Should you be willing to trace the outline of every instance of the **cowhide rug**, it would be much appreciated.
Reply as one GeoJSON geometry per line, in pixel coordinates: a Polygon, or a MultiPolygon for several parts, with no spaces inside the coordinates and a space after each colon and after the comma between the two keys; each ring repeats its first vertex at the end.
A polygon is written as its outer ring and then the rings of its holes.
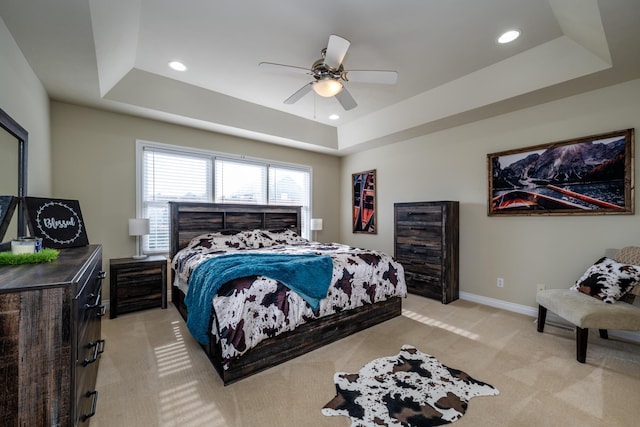
{"type": "Polygon", "coordinates": [[[323,407],[322,414],[329,416],[343,415],[350,417],[352,422],[351,427],[378,426],[437,426],[452,423],[463,416],[472,397],[487,395],[496,395],[500,392],[489,384],[474,379],[464,372],[445,366],[432,356],[421,352],[412,346],[404,345],[396,356],[377,359],[367,364],[357,373],[345,373],[339,372],[334,375],[337,395],[323,407]]]}

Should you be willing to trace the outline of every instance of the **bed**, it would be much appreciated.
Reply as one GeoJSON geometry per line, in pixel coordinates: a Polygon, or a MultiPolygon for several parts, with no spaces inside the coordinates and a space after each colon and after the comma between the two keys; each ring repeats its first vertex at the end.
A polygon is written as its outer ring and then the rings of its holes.
{"type": "MultiPolygon", "coordinates": [[[[258,275],[235,279],[221,286],[210,307],[211,315],[207,317],[206,341],[192,331],[225,384],[229,384],[296,357],[362,330],[400,315],[402,298],[406,296],[403,267],[386,254],[337,244],[310,242],[300,237],[300,207],[290,206],[170,202],[170,250],[172,269],[172,301],[187,323],[203,315],[200,311],[189,314],[185,299],[194,312],[196,305],[187,296],[187,288],[205,268],[204,263],[216,261],[239,254],[263,254],[276,252],[282,254],[314,254],[332,258],[333,276],[327,296],[314,309],[312,304],[275,280],[258,275]],[[259,341],[254,333],[240,334],[241,345],[228,332],[237,324],[227,324],[230,312],[237,318],[240,308],[228,309],[234,296],[263,286],[272,287],[255,298],[277,299],[278,304],[287,308],[287,313],[295,313],[301,321],[292,326],[288,317],[283,322],[283,331],[273,331],[263,326],[267,336],[259,341]],[[350,270],[348,287],[352,302],[347,301],[344,308],[334,306],[337,292],[343,300],[344,279],[340,290],[330,289],[336,286],[336,266],[345,265],[344,277],[347,272],[346,266],[354,263],[363,260],[379,269],[360,279],[355,271],[350,270]],[[356,286],[375,281],[370,290],[356,290],[356,286]],[[301,300],[304,308],[296,309],[301,300]],[[274,240],[263,245],[265,235],[267,241],[274,240]],[[341,256],[352,257],[340,261],[341,256]],[[347,250],[355,252],[344,255],[347,250]]],[[[258,317],[256,309],[249,307],[247,311],[258,317]]],[[[267,315],[274,317],[273,311],[267,315]]]]}

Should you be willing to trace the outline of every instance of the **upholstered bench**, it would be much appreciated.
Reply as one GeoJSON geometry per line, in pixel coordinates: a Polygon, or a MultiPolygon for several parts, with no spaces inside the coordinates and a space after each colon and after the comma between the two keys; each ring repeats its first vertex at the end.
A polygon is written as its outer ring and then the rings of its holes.
{"type": "MultiPolygon", "coordinates": [[[[640,306],[632,304],[634,295],[639,292],[640,284],[624,298],[612,304],[606,303],[589,295],[571,289],[550,289],[537,292],[536,299],[539,306],[537,328],[538,332],[544,332],[547,310],[551,311],[572,324],[576,326],[576,350],[577,360],[581,363],[585,363],[589,328],[598,328],[602,339],[608,339],[607,329],[617,330],[640,331],[640,306]]],[[[627,264],[640,265],[640,247],[628,247],[622,249],[615,257],[615,261],[627,264]]]]}

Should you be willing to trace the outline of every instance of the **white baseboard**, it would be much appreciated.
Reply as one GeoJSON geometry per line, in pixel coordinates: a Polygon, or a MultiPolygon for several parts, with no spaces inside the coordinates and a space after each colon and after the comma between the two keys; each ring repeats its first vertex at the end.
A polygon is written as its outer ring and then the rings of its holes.
{"type": "MultiPolygon", "coordinates": [[[[537,307],[532,307],[483,296],[461,291],[459,294],[460,299],[509,311],[533,317],[537,320],[537,315],[538,311],[537,307]]],[[[609,331],[609,336],[638,343],[640,343],[640,332],[626,331],[615,331],[609,331]]],[[[556,326],[564,328],[568,327],[574,329],[575,327],[558,316],[551,312],[547,312],[547,323],[552,326],[556,326]]]]}

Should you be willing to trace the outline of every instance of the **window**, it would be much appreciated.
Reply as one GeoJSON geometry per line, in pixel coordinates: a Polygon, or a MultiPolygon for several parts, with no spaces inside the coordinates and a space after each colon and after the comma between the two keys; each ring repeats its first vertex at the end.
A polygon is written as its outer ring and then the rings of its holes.
{"type": "Polygon", "coordinates": [[[267,165],[238,160],[224,159],[215,159],[215,201],[219,203],[244,203],[267,204],[267,187],[266,183],[267,165]]]}
{"type": "Polygon", "coordinates": [[[273,166],[269,168],[268,189],[269,199],[268,204],[279,205],[291,205],[302,206],[301,213],[301,227],[303,231],[303,236],[309,238],[308,232],[310,221],[310,174],[308,170],[304,170],[284,167],[277,167],[273,166]]]}
{"type": "Polygon", "coordinates": [[[310,183],[311,169],[305,166],[282,164],[256,159],[250,159],[200,150],[170,146],[162,144],[137,141],[137,194],[138,216],[150,218],[151,235],[143,237],[143,251],[149,253],[169,251],[169,218],[168,201],[175,201],[262,204],[297,205],[302,206],[301,227],[303,237],[309,237],[310,197],[310,183]]]}

